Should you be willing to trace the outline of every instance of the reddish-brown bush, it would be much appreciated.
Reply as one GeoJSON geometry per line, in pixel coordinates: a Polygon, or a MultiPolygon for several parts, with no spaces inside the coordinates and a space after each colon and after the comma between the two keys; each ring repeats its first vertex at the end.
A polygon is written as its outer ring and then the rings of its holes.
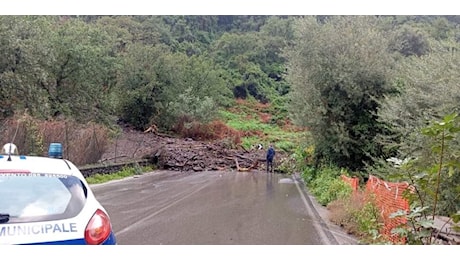
{"type": "Polygon", "coordinates": [[[32,155],[47,156],[47,152],[49,144],[55,142],[63,143],[63,157],[71,161],[79,166],[97,162],[102,156],[106,149],[109,142],[109,131],[106,127],[93,123],[79,124],[69,120],[63,120],[59,121],[53,120],[41,120],[35,119],[25,114],[20,116],[9,118],[2,123],[2,128],[0,129],[1,135],[0,139],[2,143],[13,142],[18,148],[20,154],[27,155],[32,155]]]}
{"type": "Polygon", "coordinates": [[[353,214],[360,211],[364,207],[365,199],[362,192],[355,192],[348,198],[341,198],[331,202],[327,206],[330,213],[329,218],[331,222],[342,227],[350,234],[356,235],[360,236],[359,225],[355,220],[353,214]]]}
{"type": "Polygon", "coordinates": [[[182,137],[187,138],[191,138],[195,140],[223,140],[221,139],[231,140],[234,145],[237,145],[241,143],[241,138],[243,135],[243,133],[232,128],[226,125],[226,124],[219,120],[213,121],[207,124],[203,124],[195,121],[191,121],[187,118],[182,118],[176,125],[173,130],[182,137]]]}

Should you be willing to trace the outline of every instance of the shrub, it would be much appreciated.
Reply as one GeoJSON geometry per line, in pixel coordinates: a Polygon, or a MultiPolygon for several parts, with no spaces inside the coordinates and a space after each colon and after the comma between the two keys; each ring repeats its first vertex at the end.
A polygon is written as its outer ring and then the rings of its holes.
{"type": "Polygon", "coordinates": [[[315,179],[317,171],[314,167],[305,167],[302,171],[301,176],[302,180],[306,183],[307,186],[309,186],[311,182],[315,179]]]}
{"type": "Polygon", "coordinates": [[[383,221],[380,216],[379,212],[372,199],[366,196],[361,192],[357,192],[351,196],[344,198],[340,198],[328,204],[327,208],[330,212],[330,221],[344,228],[349,233],[358,237],[361,243],[367,244],[386,243],[379,233],[379,231],[383,224],[383,221]]]}
{"type": "Polygon", "coordinates": [[[357,235],[360,236],[365,243],[373,243],[386,242],[381,236],[379,231],[383,225],[383,221],[378,208],[374,202],[373,198],[369,196],[365,198],[355,196],[355,200],[351,201],[358,205],[357,208],[350,207],[349,210],[353,223],[356,223],[357,231],[357,235]]]}
{"type": "Polygon", "coordinates": [[[47,156],[48,145],[53,142],[58,142],[63,144],[63,156],[79,166],[94,163],[98,161],[104,153],[109,142],[109,129],[101,125],[94,123],[80,124],[70,120],[42,120],[34,119],[26,114],[19,117],[10,118],[3,123],[1,131],[1,138],[2,144],[13,141],[19,149],[19,154],[30,155],[47,156]]]}
{"type": "Polygon", "coordinates": [[[310,182],[309,188],[312,193],[316,198],[319,203],[325,206],[331,202],[340,198],[345,198],[351,196],[352,190],[350,186],[339,178],[341,171],[337,169],[333,168],[323,168],[318,173],[316,178],[310,182]]]}

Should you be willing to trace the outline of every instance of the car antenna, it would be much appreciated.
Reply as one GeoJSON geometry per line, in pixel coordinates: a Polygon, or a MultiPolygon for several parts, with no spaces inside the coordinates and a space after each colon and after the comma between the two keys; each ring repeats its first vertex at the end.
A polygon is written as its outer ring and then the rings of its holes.
{"type": "Polygon", "coordinates": [[[12,146],[10,142],[8,154],[8,157],[7,161],[12,161],[11,156],[11,152],[12,146]]]}
{"type": "Polygon", "coordinates": [[[17,134],[19,128],[19,124],[18,122],[16,129],[16,130],[11,142],[10,143],[8,151],[8,157],[7,161],[11,161],[12,160],[11,158],[11,154],[15,138],[17,134]]]}

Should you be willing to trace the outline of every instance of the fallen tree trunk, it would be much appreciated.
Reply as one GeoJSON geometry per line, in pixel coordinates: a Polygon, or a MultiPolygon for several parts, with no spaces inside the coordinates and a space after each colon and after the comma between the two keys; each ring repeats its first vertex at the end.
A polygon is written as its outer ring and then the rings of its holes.
{"type": "Polygon", "coordinates": [[[235,160],[237,170],[240,171],[244,172],[251,171],[251,169],[253,169],[257,168],[258,164],[258,163],[257,159],[251,166],[246,168],[244,166],[243,168],[239,166],[239,164],[237,158],[233,159],[235,160]]]}

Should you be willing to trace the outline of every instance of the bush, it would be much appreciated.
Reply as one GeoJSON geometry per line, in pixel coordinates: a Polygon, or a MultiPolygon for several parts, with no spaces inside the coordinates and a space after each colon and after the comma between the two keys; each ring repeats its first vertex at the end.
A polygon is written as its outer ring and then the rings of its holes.
{"type": "Polygon", "coordinates": [[[311,181],[309,187],[311,192],[316,198],[319,203],[325,206],[331,202],[340,198],[345,198],[350,196],[352,192],[352,188],[348,184],[344,182],[340,179],[341,171],[337,169],[333,168],[322,168],[317,174],[316,178],[311,181]]]}
{"type": "Polygon", "coordinates": [[[25,113],[24,115],[18,117],[10,118],[4,121],[0,130],[1,135],[0,140],[3,143],[11,142],[15,143],[19,150],[19,154],[28,155],[48,156],[47,152],[49,144],[55,142],[63,143],[63,157],[71,161],[78,166],[85,165],[97,162],[101,158],[109,143],[109,129],[101,125],[94,123],[80,124],[70,120],[41,120],[35,119],[25,113]]]}
{"type": "Polygon", "coordinates": [[[316,177],[317,170],[313,167],[305,167],[302,171],[301,175],[302,179],[306,184],[308,187],[310,184],[316,177]]]}
{"type": "Polygon", "coordinates": [[[379,233],[379,231],[383,224],[383,221],[380,216],[378,209],[373,202],[373,200],[368,198],[362,192],[358,192],[346,198],[340,198],[328,204],[327,208],[330,212],[330,221],[342,227],[350,234],[352,234],[358,237],[361,243],[368,244],[384,243],[386,242],[379,233]]]}
{"type": "Polygon", "coordinates": [[[150,119],[152,115],[155,111],[153,102],[147,98],[142,94],[137,93],[133,94],[128,93],[122,103],[121,108],[121,119],[134,127],[138,130],[145,130],[145,127],[149,125],[150,119]]]}
{"type": "Polygon", "coordinates": [[[380,214],[379,210],[375,204],[372,198],[367,197],[366,199],[360,197],[357,199],[351,201],[358,201],[359,205],[356,209],[349,208],[349,212],[352,218],[352,222],[356,223],[357,229],[357,234],[362,238],[361,240],[367,243],[371,242],[374,244],[379,241],[381,242],[385,241],[381,236],[379,231],[383,225],[383,221],[380,214]]]}

